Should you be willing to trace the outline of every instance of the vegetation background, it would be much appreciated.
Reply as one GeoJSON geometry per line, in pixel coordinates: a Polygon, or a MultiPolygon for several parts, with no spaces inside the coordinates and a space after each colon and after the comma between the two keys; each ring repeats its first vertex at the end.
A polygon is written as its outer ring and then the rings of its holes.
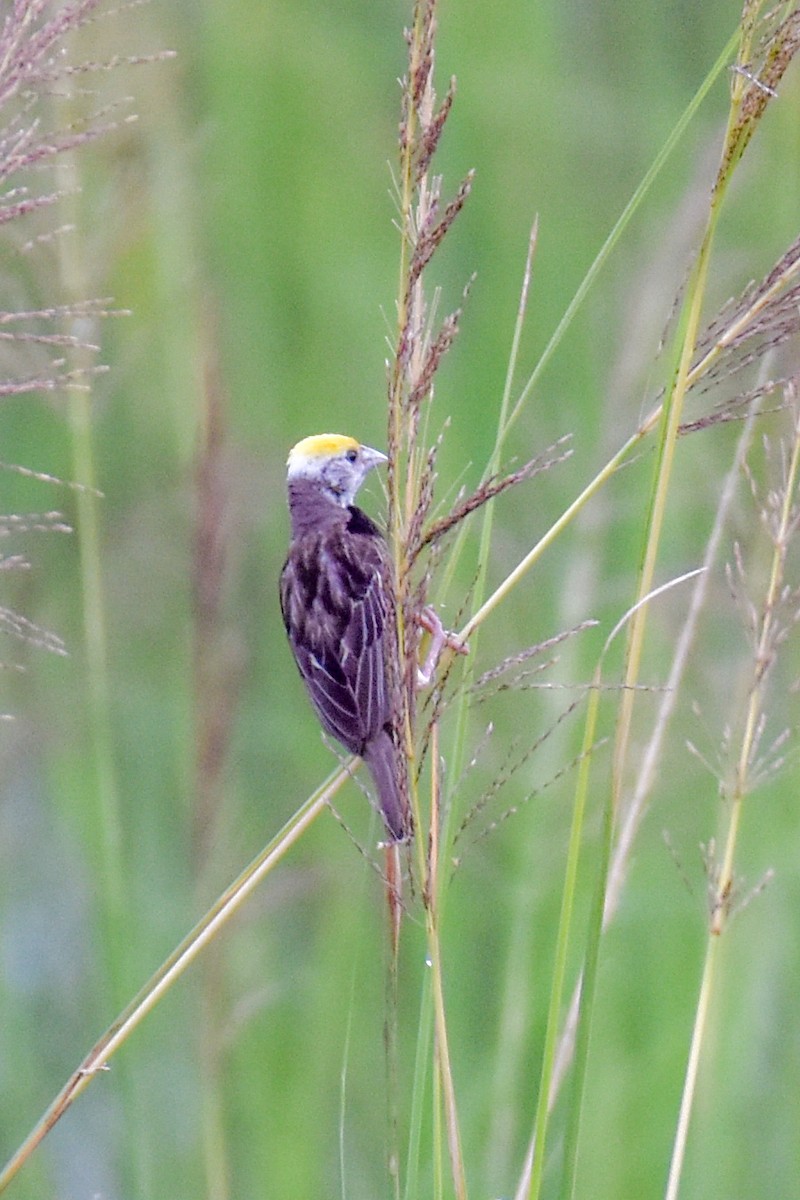
{"type": "MultiPolygon", "coordinates": [[[[4,255],[9,294],[59,304],[77,287],[132,314],[100,323],[101,359],[111,370],[93,380],[91,431],[99,510],[109,695],[99,753],[78,536],[23,534],[12,539],[33,569],[5,576],[5,604],[64,638],[68,658],[8,641],[4,682],[0,816],[0,1159],[12,1152],[95,1039],[229,881],[307,796],[331,766],[285,644],[275,593],[287,535],[283,493],[286,449],[303,435],[331,428],[385,445],[385,339],[392,322],[399,253],[391,189],[409,8],[404,3],[154,2],[88,26],[68,51],[75,62],[175,49],[176,60],[113,70],[99,80],[104,96],[134,95],[137,119],[74,156],[81,190],[60,204],[81,275],[69,277],[61,250],[46,247],[38,278],[4,255]],[[198,543],[197,472],[210,438],[211,502],[223,543],[198,543]],[[109,880],[108,829],[118,857],[109,880]]],[[[385,1170],[385,908],[380,880],[337,823],[326,814],[61,1122],[8,1190],[12,1198],[389,1196],[385,1170]]],[[[435,265],[447,312],[475,272],[459,338],[437,380],[436,413],[450,420],[438,468],[442,493],[477,482],[493,442],[532,219],[540,229],[521,357],[522,371],[534,364],[618,215],[735,28],[738,3],[446,3],[439,14],[438,90],[455,74],[457,98],[437,159],[449,191],[474,167],[474,191],[435,265]]],[[[721,822],[717,780],[684,745],[690,736],[713,761],[748,665],[748,647],[720,568],[618,916],[603,944],[577,1195],[632,1200],[663,1193],[708,922],[702,852],[721,822]]],[[[572,788],[559,774],[579,750],[581,721],[565,722],[488,803],[467,833],[448,901],[445,976],[455,1075],[473,1195],[511,1194],[532,1126],[572,788]]],[[[523,462],[564,434],[574,435],[571,460],[498,501],[489,580],[498,583],[634,429],[661,381],[655,351],[699,234],[728,109],[723,73],[560,344],[514,431],[510,451],[523,462]]],[[[701,1077],[682,1195],[712,1200],[796,1195],[800,1166],[800,904],[797,753],[746,804],[739,865],[746,893],[771,869],[776,877],[730,926],[701,1077]]],[[[474,724],[497,726],[468,784],[473,799],[553,722],[591,675],[604,639],[632,601],[651,462],[646,454],[607,487],[482,631],[477,671],[591,617],[600,624],[567,643],[548,678],[557,688],[500,696],[474,724]]],[[[720,230],[708,303],[716,306],[765,273],[796,235],[800,195],[800,76],[791,70],[749,150],[720,230]]],[[[739,430],[722,426],[681,441],[658,580],[698,566],[739,430]]],[[[2,460],[71,481],[78,478],[67,396],[8,397],[0,410],[2,460]]],[[[410,924],[402,956],[399,1017],[401,1114],[414,1056],[424,941],[410,924]]],[[[60,510],[77,525],[81,493],[3,471],[3,511],[60,510]]],[[[662,684],[687,599],[679,588],[653,608],[644,679],[662,684]]],[[[723,559],[755,542],[760,524],[744,488],[725,536],[723,559]]],[[[353,786],[337,803],[363,847],[380,832],[353,786]]],[[[785,679],[798,678],[797,635],[785,644],[785,679]]],[[[446,621],[473,583],[468,571],[447,598],[446,621]]],[[[380,512],[376,486],[364,505],[380,512]]]]}

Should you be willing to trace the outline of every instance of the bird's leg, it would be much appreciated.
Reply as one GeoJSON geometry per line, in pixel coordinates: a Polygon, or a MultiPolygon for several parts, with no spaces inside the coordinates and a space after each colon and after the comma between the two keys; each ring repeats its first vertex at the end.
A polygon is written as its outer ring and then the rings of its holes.
{"type": "Polygon", "coordinates": [[[457,653],[468,654],[468,646],[454,633],[446,630],[433,607],[427,606],[417,617],[419,624],[430,634],[431,640],[425,660],[422,666],[417,668],[417,687],[421,689],[430,685],[435,670],[442,650],[446,647],[457,653]]]}

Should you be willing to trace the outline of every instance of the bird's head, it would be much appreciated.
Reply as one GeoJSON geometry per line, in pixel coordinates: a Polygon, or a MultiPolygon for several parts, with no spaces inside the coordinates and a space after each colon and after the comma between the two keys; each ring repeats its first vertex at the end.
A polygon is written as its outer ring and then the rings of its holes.
{"type": "Polygon", "coordinates": [[[293,447],[288,458],[288,482],[304,480],[318,485],[321,492],[343,507],[353,504],[356,495],[368,472],[374,467],[387,462],[387,456],[379,451],[362,445],[351,437],[337,434],[323,434],[307,437],[293,447]]]}

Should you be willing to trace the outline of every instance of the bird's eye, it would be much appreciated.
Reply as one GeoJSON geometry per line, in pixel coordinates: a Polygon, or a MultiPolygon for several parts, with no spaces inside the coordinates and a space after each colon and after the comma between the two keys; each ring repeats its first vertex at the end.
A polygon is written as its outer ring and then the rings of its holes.
{"type": "Polygon", "coordinates": [[[351,463],[355,463],[358,458],[358,453],[356,449],[351,449],[347,451],[345,456],[347,461],[351,463]]]}

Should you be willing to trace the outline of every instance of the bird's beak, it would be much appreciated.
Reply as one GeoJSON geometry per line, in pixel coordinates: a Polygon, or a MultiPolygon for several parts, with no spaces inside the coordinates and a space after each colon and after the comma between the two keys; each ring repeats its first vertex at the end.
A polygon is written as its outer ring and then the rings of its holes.
{"type": "Polygon", "coordinates": [[[388,456],[378,450],[362,445],[361,450],[362,460],[366,470],[382,465],[388,462],[388,456]]]}

